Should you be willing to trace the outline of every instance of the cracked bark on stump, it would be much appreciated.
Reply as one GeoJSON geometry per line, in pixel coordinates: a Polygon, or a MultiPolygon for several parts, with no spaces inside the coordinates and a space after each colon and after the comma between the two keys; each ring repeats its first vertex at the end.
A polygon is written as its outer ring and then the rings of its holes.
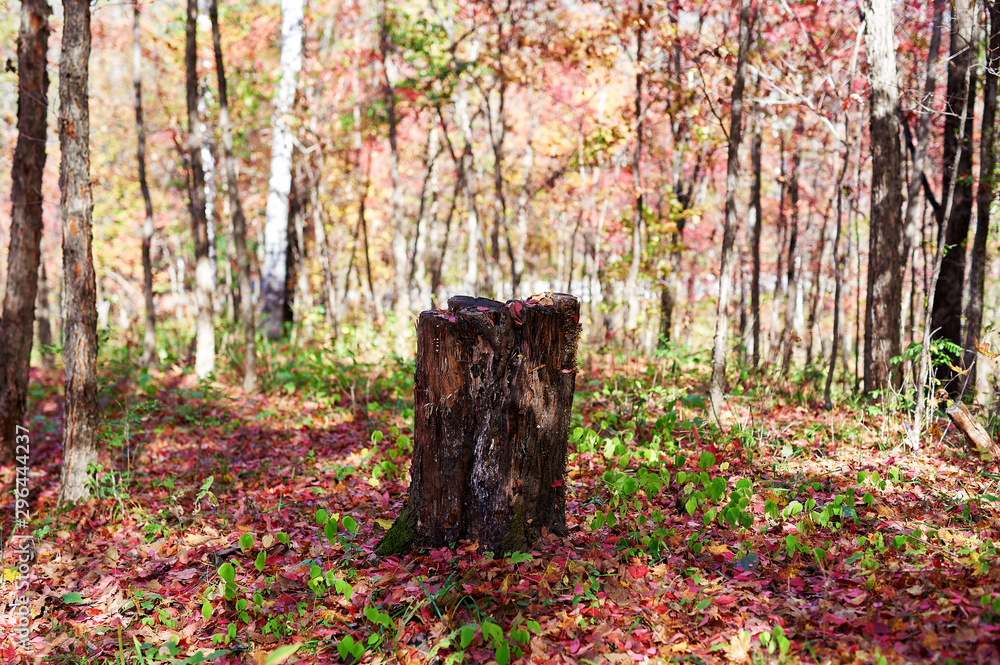
{"type": "Polygon", "coordinates": [[[579,301],[573,296],[555,293],[550,297],[504,304],[490,299],[459,296],[448,299],[449,311],[424,311],[419,318],[414,402],[415,420],[411,482],[406,506],[377,549],[380,555],[400,554],[416,547],[440,547],[463,539],[478,540],[484,549],[502,553],[526,549],[544,530],[565,535],[565,475],[568,433],[576,372],[576,350],[579,333],[579,301]]]}

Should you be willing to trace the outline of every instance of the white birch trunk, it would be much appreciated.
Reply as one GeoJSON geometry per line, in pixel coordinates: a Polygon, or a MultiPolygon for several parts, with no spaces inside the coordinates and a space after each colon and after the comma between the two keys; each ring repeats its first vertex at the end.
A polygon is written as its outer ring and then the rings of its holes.
{"type": "Polygon", "coordinates": [[[282,23],[281,34],[280,76],[278,84],[272,121],[273,136],[269,185],[264,232],[264,259],[262,267],[264,327],[267,335],[273,339],[280,337],[282,330],[282,315],[286,294],[286,257],[290,191],[291,187],[293,140],[287,121],[293,107],[298,76],[302,66],[303,24],[303,0],[281,0],[282,23]]]}

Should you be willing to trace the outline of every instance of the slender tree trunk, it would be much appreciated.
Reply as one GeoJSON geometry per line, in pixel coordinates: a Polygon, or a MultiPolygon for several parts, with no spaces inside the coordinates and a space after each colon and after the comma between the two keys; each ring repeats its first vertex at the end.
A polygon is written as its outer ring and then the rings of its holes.
{"type": "Polygon", "coordinates": [[[775,286],[772,298],[771,319],[769,329],[769,356],[773,357],[776,363],[781,347],[781,339],[778,335],[778,329],[780,305],[787,292],[787,277],[785,273],[784,264],[785,249],[788,243],[788,228],[785,210],[785,201],[788,184],[785,157],[785,139],[783,130],[779,135],[779,195],[777,228],[779,236],[778,243],[778,255],[775,274],[775,286]]]}
{"type": "Polygon", "coordinates": [[[93,207],[90,182],[88,76],[91,45],[90,8],[88,0],[63,0],[64,21],[60,62],[60,145],[61,153],[60,178],[65,286],[65,338],[64,342],[65,392],[63,456],[59,503],[74,503],[89,498],[88,467],[97,462],[98,410],[96,373],[97,335],[96,283],[92,253],[91,213],[93,207]]]}
{"type": "Polygon", "coordinates": [[[388,136],[390,148],[390,174],[392,185],[392,202],[391,217],[392,239],[391,244],[394,267],[394,282],[395,298],[394,311],[396,319],[395,350],[396,354],[402,357],[409,356],[410,318],[411,304],[410,300],[409,273],[407,266],[407,236],[403,218],[402,187],[400,179],[397,124],[395,98],[396,68],[392,58],[393,45],[391,41],[387,0],[383,0],[380,25],[380,53],[383,67],[385,104],[388,122],[388,136]]]}
{"type": "Polygon", "coordinates": [[[46,268],[44,260],[41,260],[39,265],[38,286],[36,309],[36,317],[38,321],[38,339],[43,369],[51,371],[54,367],[54,360],[51,348],[53,339],[52,334],[50,314],[49,293],[46,268]]]}
{"type": "Polygon", "coordinates": [[[281,35],[280,77],[274,99],[274,110],[272,118],[272,147],[268,195],[264,233],[264,260],[262,268],[264,331],[271,340],[282,337],[282,326],[288,294],[286,263],[290,197],[291,193],[293,140],[288,118],[292,113],[298,76],[302,68],[303,30],[303,0],[281,0],[281,35]]]}
{"type": "Polygon", "coordinates": [[[198,117],[197,37],[197,0],[187,0],[186,40],[186,89],[189,135],[188,144],[188,157],[191,175],[189,188],[190,210],[195,247],[196,288],[195,297],[197,310],[195,371],[198,378],[204,378],[214,371],[215,357],[214,336],[213,287],[212,272],[205,205],[205,186],[202,162],[202,145],[201,124],[198,117]]]}
{"type": "Polygon", "coordinates": [[[217,0],[211,0],[209,11],[212,28],[214,53],[220,104],[220,123],[224,152],[228,196],[240,292],[240,317],[244,332],[243,388],[245,392],[255,392],[257,385],[255,330],[255,313],[250,278],[250,268],[246,245],[246,223],[239,195],[230,116],[229,112],[227,88],[218,15],[217,0]]]}
{"type": "Polygon", "coordinates": [[[807,336],[806,351],[806,366],[812,366],[813,352],[814,331],[817,321],[817,316],[822,317],[822,310],[820,304],[825,294],[822,284],[823,266],[823,259],[828,240],[826,233],[832,205],[828,204],[824,213],[820,231],[819,240],[815,251],[813,263],[813,274],[812,295],[806,331],[807,336]]]}
{"type": "Polygon", "coordinates": [[[977,346],[982,326],[987,242],[990,223],[990,211],[997,192],[997,130],[996,126],[998,79],[1000,67],[1000,3],[994,1],[988,3],[989,34],[983,92],[983,112],[980,154],[980,173],[977,197],[977,226],[971,259],[970,280],[970,295],[966,310],[966,328],[963,367],[968,369],[961,392],[965,392],[969,386],[976,387],[977,362],[977,346]]]}
{"type": "MultiPolygon", "coordinates": [[[[495,79],[497,94],[496,119],[493,116],[487,96],[487,115],[494,158],[494,221],[491,236],[491,260],[486,266],[494,286],[494,298],[503,299],[501,259],[499,234],[501,227],[507,228],[507,211],[504,182],[504,147],[506,136],[506,102],[507,80],[505,65],[507,50],[507,39],[504,33],[504,24],[503,17],[510,14],[510,2],[507,1],[507,12],[497,12],[491,1],[490,5],[497,27],[497,50],[495,79]]],[[[511,277],[513,282],[514,260],[509,234],[506,235],[511,264],[511,277]]]]}
{"type": "Polygon", "coordinates": [[[742,0],[739,23],[739,51],[732,95],[732,106],[727,165],[725,220],[719,281],[719,297],[712,355],[712,371],[710,389],[710,415],[717,423],[721,421],[728,342],[729,306],[733,241],[737,230],[736,191],[739,185],[738,170],[739,149],[742,136],[742,110],[744,85],[750,42],[750,0],[742,0]]]}
{"type": "Polygon", "coordinates": [[[151,250],[152,237],[155,231],[151,198],[147,180],[145,159],[146,139],[142,108],[142,91],[141,76],[142,58],[140,20],[141,15],[138,0],[133,0],[133,74],[134,100],[137,134],[137,155],[139,183],[145,206],[145,215],[142,231],[141,257],[143,270],[143,288],[145,311],[145,325],[142,364],[147,367],[153,366],[157,361],[155,328],[156,318],[154,301],[151,250]]]}
{"type": "Polygon", "coordinates": [[[642,235],[644,203],[641,168],[643,128],[643,86],[644,76],[643,51],[646,22],[645,0],[639,0],[639,18],[637,30],[636,84],[635,98],[636,143],[633,161],[633,184],[636,195],[636,204],[632,234],[632,253],[630,266],[625,285],[626,306],[627,310],[624,325],[626,334],[630,335],[637,328],[640,305],[640,296],[638,286],[640,267],[642,256],[642,235]]]}
{"type": "MultiPolygon", "coordinates": [[[[957,179],[963,156],[962,151],[957,150],[953,153],[951,163],[944,166],[951,169],[948,188],[944,193],[944,201],[939,218],[944,223],[944,229],[939,229],[938,239],[933,268],[926,290],[928,302],[925,312],[921,349],[916,381],[916,399],[913,424],[908,433],[909,442],[914,449],[919,448],[926,405],[925,382],[928,378],[928,365],[930,358],[933,313],[938,292],[938,286],[947,248],[945,240],[950,232],[949,227],[956,196],[957,179]]],[[[969,127],[965,121],[971,111],[968,104],[969,96],[965,96],[958,119],[958,133],[956,144],[961,145],[965,139],[965,131],[969,127]]],[[[965,86],[969,86],[972,80],[972,67],[966,69],[965,86]]]]}
{"type": "Polygon", "coordinates": [[[339,319],[338,314],[338,294],[334,274],[334,268],[337,254],[331,243],[326,227],[326,215],[323,202],[326,198],[322,175],[324,158],[321,148],[315,159],[315,165],[311,167],[310,178],[313,184],[311,188],[311,204],[317,254],[322,274],[325,308],[324,319],[331,335],[335,338],[338,334],[339,319]]]}
{"type": "Polygon", "coordinates": [[[936,84],[937,63],[939,55],[943,17],[946,4],[945,0],[934,0],[934,21],[928,55],[924,92],[920,102],[921,110],[916,139],[916,144],[913,154],[913,174],[908,187],[904,229],[904,258],[910,254],[909,250],[920,242],[918,224],[918,220],[920,193],[929,142],[932,105],[936,84]]]}
{"type": "MultiPolygon", "coordinates": [[[[534,165],[535,153],[533,147],[535,133],[538,123],[539,105],[536,99],[535,87],[533,83],[529,85],[528,110],[528,133],[522,165],[524,172],[524,177],[517,203],[514,246],[513,251],[514,256],[512,274],[512,298],[521,297],[520,290],[520,285],[524,275],[525,265],[525,257],[529,224],[529,213],[528,208],[530,197],[529,184],[534,165]]],[[[592,212],[594,205],[593,186],[588,191],[582,206],[586,213],[592,212]]]]}
{"type": "Polygon", "coordinates": [[[845,130],[844,153],[842,167],[836,185],[836,218],[832,260],[834,264],[835,276],[834,311],[830,361],[825,382],[824,393],[824,406],[828,410],[833,409],[832,396],[832,384],[835,371],[842,323],[842,312],[841,301],[845,256],[840,254],[840,242],[842,230],[843,206],[843,184],[850,158],[850,151],[848,147],[850,117],[848,112],[845,116],[845,130]]]}
{"type": "MultiPolygon", "coordinates": [[[[841,305],[845,264],[848,252],[841,254],[840,243],[842,234],[844,183],[850,160],[850,111],[845,109],[844,121],[843,154],[842,166],[836,184],[836,219],[832,255],[835,282],[834,293],[834,310],[830,360],[824,387],[824,405],[827,410],[833,409],[832,396],[832,385],[837,361],[838,345],[843,344],[845,376],[847,372],[847,346],[844,340],[844,311],[841,305]]],[[[847,99],[851,96],[862,35],[859,30],[856,40],[849,68],[847,99]]]]}
{"type": "Polygon", "coordinates": [[[890,363],[891,358],[900,355],[900,335],[902,272],[901,262],[902,188],[901,154],[899,133],[897,76],[893,32],[892,0],[873,0],[865,6],[866,45],[869,63],[872,167],[871,221],[865,325],[865,393],[900,387],[902,373],[890,363]]]}
{"type": "MultiPolygon", "coordinates": [[[[755,372],[759,368],[760,360],[761,325],[760,298],[760,244],[762,228],[761,184],[761,150],[762,146],[761,125],[761,115],[759,102],[755,98],[752,109],[753,127],[754,127],[751,148],[751,170],[752,174],[750,211],[751,225],[751,254],[752,258],[751,291],[752,341],[753,348],[752,357],[752,367],[755,372]]],[[[759,74],[756,83],[756,87],[759,91],[759,74]]]]}
{"type": "Polygon", "coordinates": [[[441,151],[439,129],[433,121],[428,131],[424,160],[426,172],[422,186],[413,247],[413,257],[409,273],[408,288],[416,288],[419,299],[417,307],[421,311],[431,306],[432,296],[427,277],[428,269],[428,237],[436,226],[439,201],[439,181],[437,164],[441,151]]]}
{"type": "MultiPolygon", "coordinates": [[[[944,167],[942,177],[942,192],[949,191],[953,175],[948,167],[955,154],[959,155],[957,171],[954,175],[955,182],[953,203],[949,220],[943,220],[943,209],[938,217],[939,234],[947,247],[936,286],[931,320],[932,338],[946,340],[958,346],[962,345],[961,327],[962,300],[966,262],[966,244],[972,213],[972,145],[976,74],[972,67],[978,46],[974,37],[978,18],[974,10],[975,0],[955,0],[952,13],[952,27],[947,84],[947,99],[944,129],[944,167]],[[963,140],[959,142],[959,120],[963,106],[967,107],[963,140]]],[[[939,364],[936,369],[936,376],[953,396],[958,394],[961,382],[952,380],[956,373],[946,364],[939,364]]]]}
{"type": "MultiPolygon", "coordinates": [[[[376,297],[371,273],[366,214],[366,206],[369,184],[371,153],[369,149],[367,167],[362,169],[363,140],[361,122],[360,94],[361,96],[359,73],[357,68],[352,68],[352,86],[353,102],[352,107],[353,129],[353,143],[355,158],[353,169],[355,177],[355,192],[358,202],[358,224],[355,232],[354,247],[356,248],[360,233],[364,243],[365,264],[372,309],[376,323],[382,316],[381,301],[376,297]]],[[[349,277],[350,263],[344,283],[344,297],[342,301],[346,303],[346,287],[349,277]]],[[[359,33],[356,37],[356,47],[360,50],[361,46],[359,33]]],[[[352,250],[351,263],[354,257],[354,250],[352,250]]],[[[359,288],[362,281],[359,274],[359,288]]]]}
{"type": "Polygon", "coordinates": [[[12,164],[10,243],[7,260],[8,269],[0,331],[0,461],[13,461],[19,428],[24,423],[40,259],[40,243],[42,231],[42,178],[46,157],[45,153],[48,79],[46,68],[50,9],[47,0],[22,0],[17,50],[18,54],[18,138],[12,164]]]}
{"type": "Polygon", "coordinates": [[[799,197],[798,177],[801,163],[801,149],[799,144],[804,138],[804,123],[801,113],[797,119],[794,132],[795,142],[789,186],[788,186],[791,210],[788,245],[787,286],[787,294],[783,333],[781,342],[782,354],[782,374],[787,380],[793,352],[795,322],[799,304],[799,289],[800,257],[798,245],[799,215],[798,201],[799,197]]]}

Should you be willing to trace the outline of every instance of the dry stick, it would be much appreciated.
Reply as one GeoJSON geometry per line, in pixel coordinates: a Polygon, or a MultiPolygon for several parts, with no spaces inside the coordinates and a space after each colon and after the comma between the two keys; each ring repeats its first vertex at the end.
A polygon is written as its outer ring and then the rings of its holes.
{"type": "MultiPolygon", "coordinates": [[[[934,304],[935,292],[943,261],[948,230],[954,199],[961,150],[956,150],[951,169],[951,176],[945,201],[942,226],[937,245],[934,268],[926,297],[927,301],[924,318],[919,370],[916,379],[916,405],[914,411],[912,428],[907,432],[910,445],[915,450],[920,447],[919,437],[922,428],[923,412],[925,408],[925,381],[928,370],[928,360],[931,330],[931,316],[934,304]]],[[[959,126],[958,146],[961,146],[965,138],[965,128],[968,111],[968,93],[964,97],[959,126]]],[[[967,68],[965,79],[965,89],[968,90],[973,66],[967,68]]],[[[972,44],[978,39],[974,29],[972,44]]]]}

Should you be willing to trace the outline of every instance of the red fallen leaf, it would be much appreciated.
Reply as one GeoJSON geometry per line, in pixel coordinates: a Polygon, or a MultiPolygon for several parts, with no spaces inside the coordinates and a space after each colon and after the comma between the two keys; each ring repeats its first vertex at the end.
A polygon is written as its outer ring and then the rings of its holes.
{"type": "Polygon", "coordinates": [[[553,488],[562,486],[563,484],[564,483],[560,480],[556,480],[558,481],[554,481],[551,485],[553,488]]]}
{"type": "Polygon", "coordinates": [[[627,569],[634,579],[641,579],[647,575],[649,571],[649,567],[646,565],[639,565],[635,566],[627,566],[627,569]]]}
{"type": "Polygon", "coordinates": [[[489,311],[489,308],[485,307],[477,307],[477,310],[480,311],[489,311]]]}
{"type": "Polygon", "coordinates": [[[828,612],[823,614],[823,619],[828,622],[834,624],[838,626],[842,625],[848,622],[848,620],[842,617],[837,616],[828,612]]]}
{"type": "Polygon", "coordinates": [[[739,599],[735,596],[730,594],[726,594],[718,597],[715,600],[715,604],[720,605],[728,605],[734,603],[739,599]]]}

